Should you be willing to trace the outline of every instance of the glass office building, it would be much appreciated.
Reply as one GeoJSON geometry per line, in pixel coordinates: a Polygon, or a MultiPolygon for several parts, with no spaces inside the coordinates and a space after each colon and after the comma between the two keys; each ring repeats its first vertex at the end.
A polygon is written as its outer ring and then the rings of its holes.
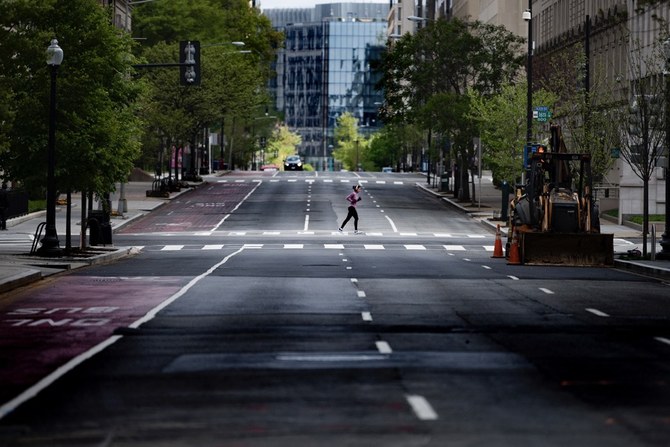
{"type": "Polygon", "coordinates": [[[338,3],[318,5],[312,10],[269,10],[263,12],[273,21],[273,26],[285,32],[285,48],[278,53],[277,67],[277,82],[274,87],[278,109],[284,111],[285,121],[291,130],[301,135],[303,141],[298,153],[317,170],[330,170],[337,169],[332,159],[333,133],[338,116],[349,111],[357,120],[362,133],[371,133],[381,125],[377,117],[378,109],[383,100],[383,93],[374,87],[381,77],[370,69],[372,61],[379,59],[385,46],[388,8],[388,3],[338,3]],[[293,18],[305,19],[305,11],[312,12],[310,22],[288,22],[293,18]]]}

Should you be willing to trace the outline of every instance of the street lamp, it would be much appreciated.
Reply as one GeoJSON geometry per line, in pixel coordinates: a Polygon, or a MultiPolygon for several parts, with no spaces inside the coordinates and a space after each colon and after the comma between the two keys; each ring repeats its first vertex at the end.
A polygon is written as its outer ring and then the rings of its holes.
{"type": "Polygon", "coordinates": [[[57,71],[63,59],[63,50],[59,47],[57,39],[53,39],[47,50],[47,64],[50,68],[51,79],[50,96],[49,132],[48,137],[48,162],[47,185],[47,209],[45,235],[41,242],[41,246],[39,250],[39,255],[53,257],[61,255],[62,251],[60,247],[55,222],[55,208],[56,202],[55,179],[55,140],[56,118],[56,87],[57,71]]]}
{"type": "Polygon", "coordinates": [[[670,260],[670,168],[670,37],[663,42],[663,50],[665,57],[665,67],[664,71],[665,85],[665,134],[666,142],[665,157],[666,161],[665,174],[665,229],[660,244],[662,248],[661,252],[656,255],[656,259],[670,260]]]}
{"type": "Polygon", "coordinates": [[[528,24],[528,41],[527,64],[527,131],[526,140],[528,146],[532,143],[532,120],[533,116],[532,109],[532,61],[533,49],[532,26],[532,0],[529,0],[529,8],[523,12],[522,17],[528,24]]]}

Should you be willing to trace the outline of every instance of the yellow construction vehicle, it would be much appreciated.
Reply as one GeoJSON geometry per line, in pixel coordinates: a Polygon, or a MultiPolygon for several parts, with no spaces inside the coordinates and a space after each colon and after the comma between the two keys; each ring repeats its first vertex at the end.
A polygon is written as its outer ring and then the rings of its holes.
{"type": "Polygon", "coordinates": [[[517,233],[518,248],[521,264],[595,265],[613,265],[613,234],[600,234],[600,227],[598,207],[592,196],[591,155],[567,153],[558,125],[552,126],[551,152],[541,145],[534,146],[535,152],[528,151],[526,164],[527,180],[517,191],[516,197],[511,204],[511,237],[517,233]]]}

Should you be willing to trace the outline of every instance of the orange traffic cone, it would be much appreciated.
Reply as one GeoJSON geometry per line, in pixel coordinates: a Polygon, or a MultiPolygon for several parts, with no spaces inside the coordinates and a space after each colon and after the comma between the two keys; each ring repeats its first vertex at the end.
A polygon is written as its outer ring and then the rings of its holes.
{"type": "Polygon", "coordinates": [[[495,258],[502,258],[504,257],[501,238],[501,233],[500,226],[498,223],[496,231],[496,235],[493,255],[490,257],[495,258]]]}
{"type": "Polygon", "coordinates": [[[521,263],[519,252],[518,241],[518,231],[514,231],[513,236],[512,243],[511,243],[509,256],[507,264],[510,265],[520,265],[521,263]]]}

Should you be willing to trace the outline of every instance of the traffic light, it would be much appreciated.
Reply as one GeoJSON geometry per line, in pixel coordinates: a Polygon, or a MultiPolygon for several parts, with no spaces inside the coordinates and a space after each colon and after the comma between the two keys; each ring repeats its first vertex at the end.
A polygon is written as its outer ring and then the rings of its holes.
{"type": "Polygon", "coordinates": [[[180,45],[179,49],[180,53],[180,84],[185,86],[200,85],[200,45],[199,41],[180,41],[180,45]]]}
{"type": "Polygon", "coordinates": [[[546,153],[548,148],[544,145],[535,143],[524,146],[523,161],[524,169],[529,170],[531,169],[531,160],[533,155],[537,153],[546,153]]]}

